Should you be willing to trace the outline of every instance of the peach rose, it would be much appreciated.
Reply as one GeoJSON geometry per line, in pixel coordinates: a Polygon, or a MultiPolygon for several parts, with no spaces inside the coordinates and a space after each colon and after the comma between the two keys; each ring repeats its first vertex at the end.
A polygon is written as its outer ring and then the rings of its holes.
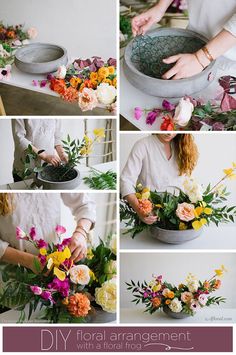
{"type": "Polygon", "coordinates": [[[190,292],[183,292],[181,295],[181,301],[185,303],[189,303],[193,298],[193,294],[190,292]]]}
{"type": "Polygon", "coordinates": [[[194,205],[186,203],[181,203],[183,204],[178,204],[178,207],[176,211],[176,214],[182,222],[183,221],[188,222],[194,219],[195,218],[194,209],[194,205]]]}
{"type": "Polygon", "coordinates": [[[93,89],[85,87],[79,94],[79,101],[78,99],[79,106],[83,112],[84,111],[92,110],[97,106],[98,102],[98,101],[96,93],[93,89]]]}

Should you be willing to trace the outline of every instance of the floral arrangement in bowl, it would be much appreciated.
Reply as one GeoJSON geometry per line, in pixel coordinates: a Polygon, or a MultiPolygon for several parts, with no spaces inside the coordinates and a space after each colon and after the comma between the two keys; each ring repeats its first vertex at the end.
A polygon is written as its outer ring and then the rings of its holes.
{"type": "Polygon", "coordinates": [[[32,85],[36,86],[39,85],[43,87],[49,84],[50,89],[58,93],[63,100],[70,102],[77,102],[81,110],[84,111],[92,110],[97,107],[107,108],[111,112],[115,114],[116,112],[117,82],[116,59],[110,58],[106,61],[99,57],[94,57],[84,60],[80,59],[76,59],[73,63],[66,67],[64,66],[60,66],[55,74],[49,74],[46,80],[40,81],[34,80],[32,85]]]}
{"type": "Polygon", "coordinates": [[[236,79],[230,76],[224,76],[219,79],[220,87],[215,99],[205,102],[201,99],[196,99],[192,97],[187,97],[181,98],[178,104],[173,104],[167,100],[163,100],[162,107],[158,107],[151,109],[143,109],[137,106],[134,110],[134,116],[136,120],[140,120],[144,115],[146,116],[145,120],[147,125],[153,125],[157,120],[161,120],[160,130],[165,131],[175,131],[179,130],[196,131],[202,130],[223,131],[232,131],[236,130],[236,99],[231,94],[235,93],[236,89],[236,79]]]}
{"type": "Polygon", "coordinates": [[[229,169],[224,169],[224,176],[212,188],[210,183],[205,190],[193,179],[186,179],[183,185],[184,191],[180,189],[176,188],[178,194],[166,191],[164,192],[150,191],[149,188],[144,188],[140,183],[136,187],[136,196],[138,200],[140,213],[144,216],[153,215],[157,215],[157,221],[153,226],[148,225],[141,221],[138,215],[126,201],[122,200],[120,208],[120,219],[125,222],[128,229],[125,233],[130,233],[133,239],[137,234],[150,227],[157,226],[159,229],[171,231],[200,230],[203,226],[208,225],[212,222],[217,226],[221,223],[235,222],[236,210],[236,206],[221,205],[226,201],[229,194],[226,188],[221,184],[227,179],[236,179],[236,162],[229,169]]]}
{"type": "Polygon", "coordinates": [[[62,237],[67,231],[63,226],[58,225],[55,230],[59,240],[58,244],[49,244],[42,239],[37,237],[36,228],[32,227],[28,233],[24,232],[20,227],[16,227],[16,238],[20,240],[24,240],[32,244],[37,249],[38,253],[34,260],[34,266],[36,273],[21,266],[9,265],[4,265],[1,270],[4,286],[0,296],[0,304],[21,311],[19,322],[24,322],[26,318],[25,309],[27,305],[29,309],[28,320],[36,309],[43,308],[43,314],[41,318],[53,323],[79,323],[89,321],[91,317],[96,314],[96,310],[101,310],[111,313],[116,313],[116,241],[114,236],[109,236],[106,241],[101,241],[97,247],[91,247],[88,251],[87,257],[79,263],[74,264],[71,258],[71,253],[68,246],[71,239],[62,237]]]}
{"type": "Polygon", "coordinates": [[[162,309],[169,317],[180,319],[189,316],[194,316],[200,309],[214,305],[218,305],[221,303],[225,303],[226,299],[220,296],[211,296],[210,294],[218,290],[221,286],[221,281],[219,278],[223,275],[226,270],[223,264],[220,268],[215,270],[214,275],[209,280],[199,281],[194,275],[190,273],[187,278],[185,283],[182,283],[178,286],[173,285],[163,280],[163,276],[154,276],[150,282],[139,282],[135,283],[132,279],[128,284],[126,281],[127,290],[131,291],[134,298],[132,302],[136,304],[143,303],[146,309],[145,312],[152,314],[162,309]]]}
{"type": "Polygon", "coordinates": [[[16,49],[22,46],[29,44],[29,40],[36,38],[37,34],[37,30],[32,27],[25,31],[23,25],[20,24],[15,26],[13,25],[9,26],[5,26],[1,21],[0,23],[0,80],[6,80],[10,78],[11,66],[14,62],[14,54],[16,49]]]}

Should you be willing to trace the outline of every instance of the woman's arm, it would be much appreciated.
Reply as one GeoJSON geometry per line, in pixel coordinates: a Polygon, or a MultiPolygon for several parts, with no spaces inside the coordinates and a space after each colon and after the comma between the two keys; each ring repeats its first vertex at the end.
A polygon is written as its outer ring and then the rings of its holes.
{"type": "MultiPolygon", "coordinates": [[[[211,63],[211,61],[201,48],[200,50],[193,54],[179,54],[168,58],[162,61],[167,64],[177,63],[170,70],[163,75],[163,79],[180,79],[190,77],[199,73],[211,63]]],[[[236,45],[236,36],[224,28],[220,33],[207,43],[206,47],[212,59],[215,59],[222,55],[236,45]]]]}
{"type": "Polygon", "coordinates": [[[8,246],[5,251],[1,259],[1,261],[5,262],[9,264],[13,264],[16,265],[20,264],[22,266],[32,270],[34,273],[38,273],[37,272],[34,265],[34,260],[36,257],[32,254],[15,249],[9,246],[8,246]]]}
{"type": "Polygon", "coordinates": [[[140,35],[144,35],[150,28],[152,25],[160,21],[168,8],[173,1],[174,0],[159,0],[157,4],[153,7],[147,11],[139,15],[135,16],[132,20],[132,31],[134,36],[140,35]]]}

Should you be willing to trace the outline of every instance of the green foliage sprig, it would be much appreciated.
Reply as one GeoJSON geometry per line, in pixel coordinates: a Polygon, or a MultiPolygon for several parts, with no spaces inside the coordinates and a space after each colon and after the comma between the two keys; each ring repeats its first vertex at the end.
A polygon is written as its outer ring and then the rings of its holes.
{"type": "Polygon", "coordinates": [[[101,172],[96,169],[92,168],[91,169],[90,176],[86,177],[83,178],[84,182],[88,185],[90,189],[99,190],[115,190],[116,188],[117,176],[116,172],[109,170],[105,172],[101,172]]]}

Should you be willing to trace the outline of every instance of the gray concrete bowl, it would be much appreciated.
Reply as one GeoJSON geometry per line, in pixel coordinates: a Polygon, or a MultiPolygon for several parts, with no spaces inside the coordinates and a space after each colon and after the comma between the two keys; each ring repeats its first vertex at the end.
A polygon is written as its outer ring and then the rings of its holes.
{"type": "MultiPolygon", "coordinates": [[[[186,95],[191,95],[204,89],[210,84],[209,78],[213,79],[215,77],[217,69],[217,61],[214,61],[200,73],[189,78],[177,80],[165,80],[149,76],[140,71],[139,66],[131,61],[134,39],[127,46],[125,50],[123,65],[124,67],[124,72],[129,82],[136,88],[147,94],[158,97],[169,98],[180,98],[186,95]]],[[[147,33],[147,35],[151,37],[162,36],[174,36],[187,37],[192,39],[195,38],[199,41],[200,39],[205,44],[207,43],[207,39],[201,35],[189,30],[170,28],[159,28],[147,33]]]]}
{"type": "MultiPolygon", "coordinates": [[[[50,181],[44,177],[42,172],[37,173],[35,179],[37,186],[43,186],[43,189],[46,190],[72,190],[78,187],[81,182],[81,175],[78,169],[74,168],[74,170],[76,173],[74,178],[70,180],[66,181],[50,181]]],[[[46,169],[52,167],[50,166],[46,166],[46,169]]]]}
{"type": "Polygon", "coordinates": [[[203,228],[202,228],[197,231],[193,229],[183,230],[168,230],[160,228],[157,226],[151,226],[150,229],[151,236],[156,239],[164,243],[171,244],[183,244],[189,241],[193,240],[197,238],[202,234],[203,230],[203,228]]]}
{"type": "Polygon", "coordinates": [[[66,65],[68,61],[67,50],[60,46],[52,44],[40,43],[33,43],[28,45],[17,50],[15,56],[15,64],[18,69],[24,72],[32,74],[47,74],[56,71],[60,65],[66,65]]]}
{"type": "Polygon", "coordinates": [[[184,319],[192,316],[188,314],[183,312],[176,313],[172,311],[171,310],[168,306],[167,307],[163,307],[163,310],[165,314],[171,318],[178,319],[184,319]]]}

